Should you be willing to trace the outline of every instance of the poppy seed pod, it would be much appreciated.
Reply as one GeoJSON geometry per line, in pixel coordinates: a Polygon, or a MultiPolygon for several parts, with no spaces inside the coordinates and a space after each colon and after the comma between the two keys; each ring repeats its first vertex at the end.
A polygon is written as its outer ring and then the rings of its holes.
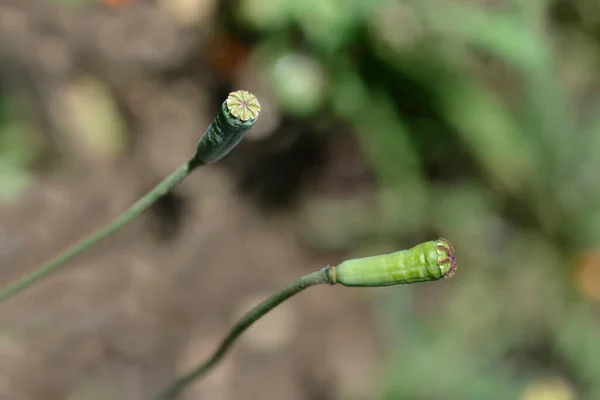
{"type": "Polygon", "coordinates": [[[215,118],[197,145],[196,160],[203,164],[213,163],[219,160],[227,154],[240,143],[246,133],[254,124],[258,117],[261,107],[256,97],[252,93],[241,90],[230,93],[227,98],[222,104],[220,112],[215,118]]]}
{"type": "Polygon", "coordinates": [[[456,270],[454,249],[450,242],[444,239],[422,243],[410,249],[383,255],[347,260],[335,267],[330,267],[331,282],[347,286],[386,286],[436,280],[453,276],[456,270]]]}

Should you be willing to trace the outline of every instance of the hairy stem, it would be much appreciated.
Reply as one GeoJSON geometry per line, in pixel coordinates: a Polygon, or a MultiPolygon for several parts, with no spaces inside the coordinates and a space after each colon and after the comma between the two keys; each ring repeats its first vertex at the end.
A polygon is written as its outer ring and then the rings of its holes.
{"type": "Polygon", "coordinates": [[[107,226],[97,231],[72,247],[60,254],[52,260],[23,278],[3,289],[0,293],[0,302],[1,302],[11,297],[45,277],[91,247],[97,244],[110,235],[118,231],[124,226],[132,221],[145,211],[162,196],[166,194],[202,163],[193,160],[181,166],[120,215],[120,216],[107,226]]]}
{"type": "Polygon", "coordinates": [[[305,275],[276,293],[244,315],[232,328],[212,355],[204,362],[187,374],[177,379],[162,392],[153,400],[169,400],[173,399],[183,390],[197,379],[204,375],[217,365],[242,333],[258,320],[287,299],[312,286],[320,284],[334,284],[328,266],[318,271],[305,275]]]}

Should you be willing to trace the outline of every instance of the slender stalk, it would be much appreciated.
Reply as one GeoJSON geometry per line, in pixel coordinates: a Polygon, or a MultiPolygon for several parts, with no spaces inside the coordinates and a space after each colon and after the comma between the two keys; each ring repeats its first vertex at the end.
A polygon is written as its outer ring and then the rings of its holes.
{"type": "Polygon", "coordinates": [[[241,334],[255,322],[283,302],[298,293],[312,286],[320,284],[333,284],[335,283],[331,276],[330,268],[326,267],[318,271],[305,275],[276,293],[244,315],[232,328],[212,355],[204,362],[187,374],[179,378],[153,399],[156,400],[169,400],[173,399],[183,390],[197,379],[200,378],[217,365],[241,334]]]}
{"type": "Polygon", "coordinates": [[[1,302],[11,297],[45,277],[91,247],[99,243],[107,237],[116,232],[139,216],[161,197],[167,193],[176,185],[186,177],[198,166],[203,164],[195,162],[189,162],[181,166],[141,198],[111,223],[105,227],[97,231],[67,250],[60,254],[55,258],[38,269],[11,285],[0,291],[0,302],[1,302]]]}
{"type": "Polygon", "coordinates": [[[242,90],[230,93],[226,100],[222,104],[221,109],[198,143],[194,157],[171,174],[119,216],[112,223],[89,236],[85,239],[62,253],[52,260],[23,278],[0,291],[0,302],[11,297],[45,277],[78,255],[82,253],[117,231],[136,218],[145,211],[161,197],[167,193],[199,166],[215,163],[228,154],[236,147],[256,122],[261,108],[257,98],[251,93],[242,90]]]}

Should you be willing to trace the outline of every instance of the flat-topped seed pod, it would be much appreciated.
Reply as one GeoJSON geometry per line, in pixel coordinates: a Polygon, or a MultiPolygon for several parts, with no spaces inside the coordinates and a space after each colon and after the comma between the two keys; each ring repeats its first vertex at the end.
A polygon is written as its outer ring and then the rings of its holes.
{"type": "Polygon", "coordinates": [[[222,103],[221,110],[198,143],[195,159],[203,164],[214,163],[226,155],[239,144],[248,130],[253,126],[257,119],[261,108],[256,96],[249,92],[241,90],[230,93],[226,100],[222,103]]]}

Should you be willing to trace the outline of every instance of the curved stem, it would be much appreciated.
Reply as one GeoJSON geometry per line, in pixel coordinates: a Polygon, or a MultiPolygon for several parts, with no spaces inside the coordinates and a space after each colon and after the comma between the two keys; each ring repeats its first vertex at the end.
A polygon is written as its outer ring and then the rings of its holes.
{"type": "Polygon", "coordinates": [[[197,379],[204,375],[217,365],[241,334],[255,322],[283,302],[289,298],[309,287],[320,284],[333,284],[329,266],[318,271],[305,275],[276,293],[244,315],[234,326],[215,351],[211,357],[187,374],[179,378],[170,385],[164,391],[154,398],[154,400],[169,400],[173,399],[183,390],[197,379]]]}
{"type": "Polygon", "coordinates": [[[168,192],[199,166],[215,162],[224,157],[238,145],[246,133],[255,123],[260,111],[260,105],[254,95],[245,91],[231,92],[222,104],[221,109],[198,143],[195,155],[190,161],[180,167],[125,211],[110,224],[104,228],[97,231],[53,259],[38,269],[0,291],[0,302],[11,297],[45,277],[78,255],[82,253],[117,231],[136,218],[145,211],[162,196],[168,192]]]}
{"type": "Polygon", "coordinates": [[[146,210],[161,197],[167,193],[193,171],[197,167],[202,164],[195,159],[181,166],[120,215],[120,216],[107,226],[99,230],[86,238],[74,246],[65,251],[52,260],[23,278],[0,291],[0,302],[9,298],[53,272],[75,257],[119,230],[125,225],[132,221],[146,210]]]}

